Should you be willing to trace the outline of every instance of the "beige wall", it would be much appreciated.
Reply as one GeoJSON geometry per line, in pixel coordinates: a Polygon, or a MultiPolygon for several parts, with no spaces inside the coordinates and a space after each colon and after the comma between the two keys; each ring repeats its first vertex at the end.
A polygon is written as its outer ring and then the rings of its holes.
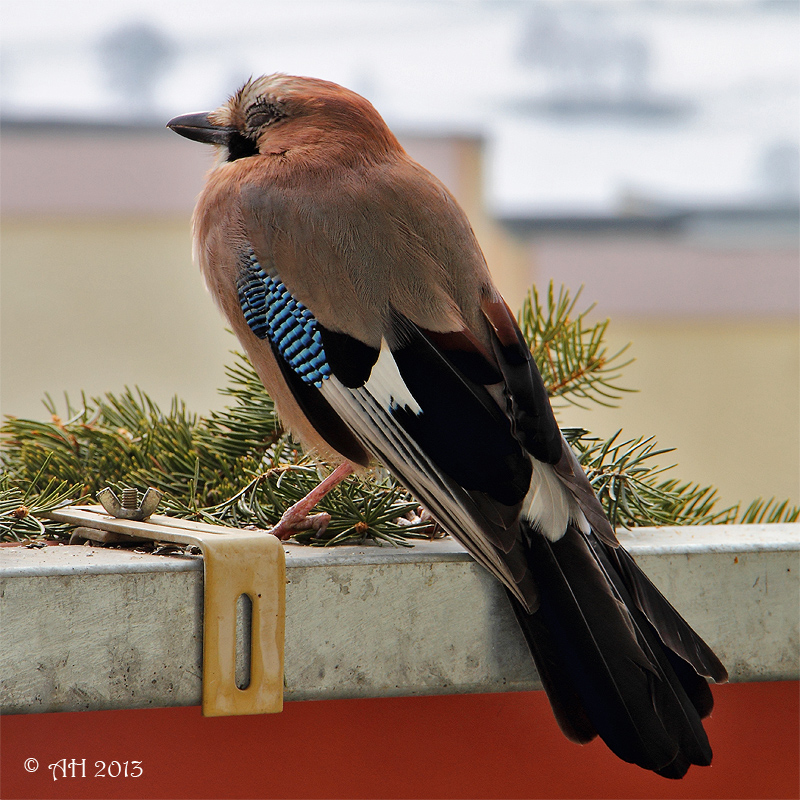
{"type": "Polygon", "coordinates": [[[2,338],[0,342],[0,407],[3,413],[39,417],[44,413],[40,400],[45,390],[60,399],[65,389],[76,400],[82,388],[91,395],[138,385],[164,405],[176,394],[186,399],[191,409],[205,411],[222,403],[214,391],[224,382],[223,366],[236,340],[227,333],[190,260],[189,216],[163,219],[5,219],[0,230],[2,338]]]}

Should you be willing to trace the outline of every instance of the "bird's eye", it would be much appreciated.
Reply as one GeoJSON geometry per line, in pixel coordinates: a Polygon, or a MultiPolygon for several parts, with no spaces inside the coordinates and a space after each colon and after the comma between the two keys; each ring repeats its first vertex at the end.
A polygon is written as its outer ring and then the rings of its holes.
{"type": "Polygon", "coordinates": [[[261,102],[253,105],[248,111],[247,116],[247,125],[248,129],[256,129],[272,123],[281,118],[283,114],[280,108],[277,104],[269,102],[261,102]]]}

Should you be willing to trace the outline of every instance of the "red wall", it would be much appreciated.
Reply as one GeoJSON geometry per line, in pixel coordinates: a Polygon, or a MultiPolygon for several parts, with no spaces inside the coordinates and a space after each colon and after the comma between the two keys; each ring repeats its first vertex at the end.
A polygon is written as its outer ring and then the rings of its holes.
{"type": "Polygon", "coordinates": [[[797,798],[800,779],[798,682],[737,684],[714,687],[717,706],[707,727],[716,755],[712,768],[692,768],[684,781],[668,781],[617,760],[598,741],[582,748],[566,741],[557,729],[542,692],[530,693],[288,703],[282,715],[204,719],[197,708],[9,716],[2,719],[2,798],[449,798],[797,798]],[[144,774],[138,778],[94,778],[95,760],[142,761],[144,774]],[[53,781],[48,765],[62,758],[86,759],[86,776],[53,781]],[[31,757],[39,760],[38,772],[26,773],[23,762],[31,757]]]}

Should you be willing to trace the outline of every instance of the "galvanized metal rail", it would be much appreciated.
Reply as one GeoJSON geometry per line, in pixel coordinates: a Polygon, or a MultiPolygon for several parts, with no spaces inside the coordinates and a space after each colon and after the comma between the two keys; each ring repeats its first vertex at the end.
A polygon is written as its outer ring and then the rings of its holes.
{"type": "MultiPolygon", "coordinates": [[[[405,549],[366,547],[315,549],[286,545],[287,590],[286,595],[285,700],[532,690],[539,688],[538,678],[502,589],[453,540],[445,539],[405,549]]],[[[0,547],[0,607],[2,630],[0,653],[0,710],[9,713],[196,705],[201,699],[202,563],[197,556],[158,556],[94,547],[61,546],[38,549],[0,547]]],[[[798,594],[800,590],[800,524],[647,529],[619,535],[647,573],[720,656],[735,682],[799,678],[798,594]]]]}

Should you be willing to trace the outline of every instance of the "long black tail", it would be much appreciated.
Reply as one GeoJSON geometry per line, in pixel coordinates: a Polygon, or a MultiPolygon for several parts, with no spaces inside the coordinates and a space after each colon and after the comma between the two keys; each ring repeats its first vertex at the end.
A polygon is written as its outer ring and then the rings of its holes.
{"type": "Polygon", "coordinates": [[[657,590],[622,547],[615,549],[570,526],[562,539],[552,543],[534,530],[526,530],[528,564],[540,592],[540,607],[531,615],[512,597],[513,604],[558,723],[567,737],[582,744],[599,735],[618,757],[669,778],[682,778],[691,764],[709,765],[713,755],[701,721],[713,709],[712,695],[704,676],[721,683],[727,679],[726,671],[714,654],[657,590]]]}

